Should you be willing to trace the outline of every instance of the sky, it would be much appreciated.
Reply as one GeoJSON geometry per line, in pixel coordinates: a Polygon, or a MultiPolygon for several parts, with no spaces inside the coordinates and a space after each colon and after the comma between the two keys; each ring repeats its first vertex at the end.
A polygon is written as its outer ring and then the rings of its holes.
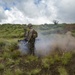
{"type": "Polygon", "coordinates": [[[0,24],[6,23],[17,24],[26,24],[30,23],[35,24],[43,24],[47,23],[48,24],[53,23],[53,20],[56,20],[60,22],[61,23],[75,23],[75,9],[74,11],[75,7],[75,0],[0,0],[0,24]]]}

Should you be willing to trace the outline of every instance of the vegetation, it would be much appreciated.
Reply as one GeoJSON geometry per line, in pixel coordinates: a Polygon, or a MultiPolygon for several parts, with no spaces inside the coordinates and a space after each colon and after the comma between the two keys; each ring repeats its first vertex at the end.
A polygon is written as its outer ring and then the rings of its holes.
{"type": "MultiPolygon", "coordinates": [[[[23,37],[24,31],[24,25],[0,25],[0,75],[75,75],[75,53],[73,52],[67,52],[61,55],[57,53],[55,54],[44,57],[40,57],[29,55],[23,55],[22,57],[18,49],[18,44],[17,40],[20,39],[24,38],[23,37]]],[[[44,30],[46,30],[43,28],[43,24],[40,28],[44,30]]],[[[63,26],[59,25],[59,29],[61,27],[63,28],[64,26],[63,24],[63,26]]],[[[34,28],[36,28],[37,29],[35,25],[34,28]]],[[[48,27],[46,28],[49,28],[49,24],[48,27]]],[[[55,27],[54,25],[53,28],[55,27]]]]}
{"type": "Polygon", "coordinates": [[[55,20],[53,20],[53,22],[56,26],[57,25],[59,21],[55,20]]]}

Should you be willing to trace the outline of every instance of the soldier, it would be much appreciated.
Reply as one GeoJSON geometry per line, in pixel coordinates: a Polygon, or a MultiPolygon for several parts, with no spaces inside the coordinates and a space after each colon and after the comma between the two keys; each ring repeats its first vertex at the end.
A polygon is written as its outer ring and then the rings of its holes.
{"type": "Polygon", "coordinates": [[[28,24],[25,36],[25,40],[28,41],[28,45],[30,53],[29,51],[29,53],[33,55],[34,55],[35,44],[35,40],[38,35],[36,31],[32,28],[32,24],[28,24]]]}

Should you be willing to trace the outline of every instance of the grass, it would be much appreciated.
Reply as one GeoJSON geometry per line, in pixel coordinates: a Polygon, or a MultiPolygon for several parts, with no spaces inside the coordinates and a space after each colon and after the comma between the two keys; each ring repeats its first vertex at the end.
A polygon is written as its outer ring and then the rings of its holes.
{"type": "Polygon", "coordinates": [[[60,66],[59,68],[58,66],[58,71],[60,75],[69,75],[64,67],[60,66]]]}
{"type": "Polygon", "coordinates": [[[48,58],[44,58],[43,60],[42,58],[42,64],[43,68],[50,68],[50,62],[48,58]]]}
{"type": "Polygon", "coordinates": [[[40,73],[41,69],[34,69],[29,72],[24,73],[27,75],[38,75],[40,73]]]}
{"type": "Polygon", "coordinates": [[[12,73],[11,69],[6,69],[3,74],[6,75],[13,75],[13,71],[12,73]]]}
{"type": "MultiPolygon", "coordinates": [[[[25,55],[21,56],[21,55],[18,48],[18,39],[23,39],[24,37],[23,38],[24,24],[23,26],[19,25],[4,25],[0,26],[1,29],[2,27],[2,30],[0,30],[0,75],[75,75],[75,53],[73,52],[67,52],[63,54],[59,52],[60,51],[55,52],[53,53],[55,54],[44,57],[40,57],[29,55],[25,55]]],[[[47,28],[44,28],[43,24],[41,27],[42,31],[42,33],[44,29],[44,32],[48,30],[45,29],[50,29],[49,32],[51,29],[50,27],[60,29],[60,27],[62,27],[60,24],[59,26],[61,26],[58,28],[58,26],[59,25],[55,26],[54,25],[52,26],[53,25],[49,26],[48,24],[47,28]]],[[[36,28],[38,30],[35,26],[33,27],[36,28]]],[[[39,29],[39,26],[38,27],[39,29]]]]}
{"type": "Polygon", "coordinates": [[[65,64],[69,64],[68,63],[72,57],[72,53],[70,52],[68,52],[64,54],[61,59],[62,64],[67,65],[65,64]]]}
{"type": "Polygon", "coordinates": [[[15,75],[23,75],[23,71],[18,68],[16,69],[15,70],[15,75]]]}
{"type": "MultiPolygon", "coordinates": [[[[18,50],[17,48],[16,50],[17,43],[15,42],[11,43],[13,42],[8,42],[10,44],[6,45],[8,44],[4,44],[7,42],[5,40],[5,43],[4,43],[0,44],[2,45],[1,47],[3,51],[1,56],[0,57],[0,63],[1,61],[0,67],[1,75],[14,75],[12,74],[19,75],[50,75],[48,74],[53,75],[55,73],[57,75],[68,75],[67,71],[68,72],[69,70],[67,68],[67,67],[69,68],[69,66],[65,66],[68,64],[69,64],[70,60],[72,61],[72,60],[74,61],[75,59],[72,59],[72,56],[75,55],[73,52],[67,52],[62,55],[60,55],[57,53],[54,55],[50,55],[45,57],[39,58],[37,56],[27,55],[21,56],[19,51],[18,50]]],[[[74,72],[72,69],[72,73],[74,72]]],[[[71,65],[70,67],[71,68],[72,68],[71,65]]],[[[71,62],[70,65],[72,64],[71,62]]],[[[71,70],[70,68],[70,71],[71,72],[71,70]]]]}
{"type": "Polygon", "coordinates": [[[4,64],[0,63],[0,72],[2,69],[3,71],[5,67],[4,64]]]}

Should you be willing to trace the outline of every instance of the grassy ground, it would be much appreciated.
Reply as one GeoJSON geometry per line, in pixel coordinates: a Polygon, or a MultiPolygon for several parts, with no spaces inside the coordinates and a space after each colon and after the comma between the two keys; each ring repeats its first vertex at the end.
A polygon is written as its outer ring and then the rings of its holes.
{"type": "Polygon", "coordinates": [[[12,74],[19,75],[67,75],[71,74],[69,75],[74,75],[75,71],[74,69],[75,69],[74,65],[75,61],[75,57],[74,59],[75,54],[72,52],[68,52],[63,55],[60,55],[59,53],[45,57],[41,58],[36,57],[38,56],[27,55],[21,56],[19,50],[18,52],[18,47],[16,42],[2,41],[0,41],[0,74],[3,75],[14,75],[12,74]]]}
{"type": "MultiPolygon", "coordinates": [[[[13,25],[15,26],[9,25],[2,25],[4,26],[0,26],[1,29],[2,27],[2,31],[0,28],[0,75],[75,75],[75,53],[73,52],[67,52],[63,54],[58,52],[56,52],[51,55],[44,57],[40,57],[29,55],[24,55],[22,56],[19,51],[18,48],[18,39],[22,39],[24,38],[23,35],[24,31],[23,33],[24,26],[20,26],[20,25],[17,26],[13,25]],[[10,34],[10,38],[9,36],[10,34]],[[18,35],[19,34],[21,35],[18,35]]],[[[50,29],[47,31],[50,31],[53,27],[53,29],[56,28],[59,30],[65,26],[61,27],[59,24],[59,27],[52,26],[49,28],[49,26],[44,26],[46,27],[41,26],[40,28],[38,25],[38,27],[42,33],[44,30],[44,32],[48,30],[47,29],[50,29]]],[[[33,27],[36,28],[38,30],[36,27],[37,26],[33,27]]]]}
{"type": "Polygon", "coordinates": [[[6,41],[2,42],[0,40],[0,75],[75,75],[75,63],[74,65],[75,61],[75,53],[73,52],[68,52],[64,54],[60,55],[59,53],[53,54],[55,55],[51,55],[44,57],[40,57],[29,55],[25,55],[21,56],[20,52],[18,51],[18,47],[16,42],[12,43],[14,42],[4,42],[6,41]]]}

